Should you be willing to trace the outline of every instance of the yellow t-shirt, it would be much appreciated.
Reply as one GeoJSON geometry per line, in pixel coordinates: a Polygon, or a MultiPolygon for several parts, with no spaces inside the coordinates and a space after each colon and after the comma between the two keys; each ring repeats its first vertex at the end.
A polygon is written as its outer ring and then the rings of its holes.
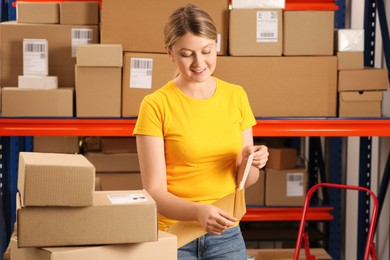
{"type": "MultiPolygon", "coordinates": [[[[142,102],[139,114],[133,134],[156,136],[164,139],[168,191],[173,194],[186,200],[204,203],[212,203],[235,190],[236,160],[243,147],[242,131],[256,124],[246,93],[242,87],[228,83],[216,78],[216,91],[212,97],[202,100],[192,98],[186,95],[171,81],[151,94],[146,96],[142,102]]],[[[159,229],[164,230],[177,221],[169,219],[159,215],[159,229]]]]}

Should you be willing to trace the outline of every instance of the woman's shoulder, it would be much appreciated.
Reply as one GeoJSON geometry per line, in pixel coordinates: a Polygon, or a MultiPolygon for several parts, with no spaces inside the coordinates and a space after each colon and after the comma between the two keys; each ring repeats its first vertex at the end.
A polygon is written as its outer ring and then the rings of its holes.
{"type": "Polygon", "coordinates": [[[170,81],[158,89],[154,90],[152,93],[148,94],[144,97],[146,100],[153,101],[157,101],[167,99],[170,94],[172,91],[172,81],[170,81]]]}
{"type": "Polygon", "coordinates": [[[215,77],[215,78],[220,89],[221,89],[224,91],[226,91],[236,93],[243,93],[245,92],[244,88],[240,85],[233,83],[225,81],[219,78],[215,77]]]}

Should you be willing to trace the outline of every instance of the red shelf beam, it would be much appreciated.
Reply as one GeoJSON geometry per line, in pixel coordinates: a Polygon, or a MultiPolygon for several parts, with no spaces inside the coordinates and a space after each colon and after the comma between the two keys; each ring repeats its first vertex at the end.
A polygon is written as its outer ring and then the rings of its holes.
{"type": "MultiPolygon", "coordinates": [[[[263,208],[247,208],[247,212],[243,217],[241,221],[244,222],[250,222],[273,221],[300,221],[303,213],[303,208],[290,208],[292,207],[286,208],[279,208],[265,207],[263,208]]],[[[312,207],[307,209],[307,220],[314,221],[327,221],[333,219],[331,212],[333,209],[333,207],[312,207]]]]}

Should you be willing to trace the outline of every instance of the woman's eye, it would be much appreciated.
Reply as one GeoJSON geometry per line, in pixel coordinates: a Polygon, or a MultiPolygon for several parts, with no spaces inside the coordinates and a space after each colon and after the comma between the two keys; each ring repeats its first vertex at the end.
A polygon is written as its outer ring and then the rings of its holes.
{"type": "Polygon", "coordinates": [[[191,57],[191,54],[187,53],[181,53],[180,55],[185,58],[190,57],[191,57]]]}

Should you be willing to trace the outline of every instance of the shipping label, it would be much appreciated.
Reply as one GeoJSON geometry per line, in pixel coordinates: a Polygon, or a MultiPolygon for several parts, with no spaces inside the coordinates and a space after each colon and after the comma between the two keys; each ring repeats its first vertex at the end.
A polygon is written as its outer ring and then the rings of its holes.
{"type": "Polygon", "coordinates": [[[130,76],[129,87],[131,88],[152,89],[152,79],[153,63],[153,59],[151,58],[131,58],[130,61],[130,76]]]}
{"type": "Polygon", "coordinates": [[[111,194],[107,195],[108,198],[112,204],[124,204],[135,203],[144,202],[148,201],[148,200],[144,194],[140,193],[131,193],[127,194],[111,194]]]}
{"type": "Polygon", "coordinates": [[[83,44],[91,44],[93,40],[93,30],[91,29],[76,28],[72,28],[71,33],[71,39],[72,57],[76,57],[77,53],[77,46],[83,44]]]}
{"type": "Polygon", "coordinates": [[[304,184],[303,186],[304,180],[304,174],[302,173],[287,173],[287,197],[291,197],[304,196],[304,184]]]}
{"type": "Polygon", "coordinates": [[[278,12],[276,11],[259,11],[257,12],[256,29],[256,42],[277,42],[278,40],[278,12]]]}

